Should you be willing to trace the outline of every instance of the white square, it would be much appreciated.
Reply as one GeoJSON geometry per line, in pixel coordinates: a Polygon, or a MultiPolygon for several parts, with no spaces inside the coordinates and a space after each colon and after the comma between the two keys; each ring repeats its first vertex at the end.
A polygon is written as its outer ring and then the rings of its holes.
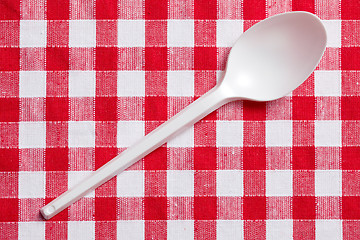
{"type": "Polygon", "coordinates": [[[47,32],[47,21],[45,20],[20,20],[20,47],[46,47],[46,46],[47,38],[46,40],[47,32]]]}
{"type": "Polygon", "coordinates": [[[20,71],[19,73],[19,77],[20,97],[46,97],[46,72],[44,71],[20,71]]]}
{"type": "Polygon", "coordinates": [[[341,71],[315,71],[315,96],[341,96],[341,71]]]}
{"type": "Polygon", "coordinates": [[[69,23],[69,46],[72,47],[95,47],[96,45],[96,21],[94,20],[70,20],[69,23]]]}
{"type": "Polygon", "coordinates": [[[145,72],[143,71],[118,71],[117,76],[117,95],[121,97],[124,96],[145,96],[145,72]]]}
{"type": "Polygon", "coordinates": [[[327,33],[327,47],[335,47],[340,48],[341,46],[341,20],[321,20],[324,26],[327,33]]]}
{"type": "Polygon", "coordinates": [[[168,47],[193,47],[194,45],[194,21],[192,20],[186,20],[180,19],[182,20],[168,20],[167,42],[168,47]]]}
{"type": "Polygon", "coordinates": [[[342,175],[341,170],[316,170],[315,173],[315,195],[318,196],[341,196],[342,194],[342,175]]]}
{"type": "Polygon", "coordinates": [[[293,221],[291,220],[267,220],[266,223],[266,239],[273,240],[284,240],[293,239],[293,221]]]}
{"type": "Polygon", "coordinates": [[[168,96],[193,96],[194,94],[194,72],[192,71],[169,71],[168,73],[167,86],[168,96]]]}
{"type": "Polygon", "coordinates": [[[286,170],[267,170],[266,173],[266,196],[291,196],[293,187],[292,186],[292,171],[286,170]]]}
{"type": "Polygon", "coordinates": [[[117,239],[128,240],[142,240],[145,238],[144,231],[144,221],[142,220],[126,220],[124,221],[117,221],[117,239]]]}
{"type": "Polygon", "coordinates": [[[193,126],[189,127],[187,129],[180,133],[176,135],[167,142],[167,146],[170,147],[193,147],[194,145],[194,130],[193,126]]]}
{"type": "Polygon", "coordinates": [[[69,97],[94,97],[95,95],[95,81],[96,83],[95,71],[69,71],[69,97]]]}
{"type": "Polygon", "coordinates": [[[32,239],[40,240],[45,239],[45,222],[43,221],[39,221],[37,222],[19,222],[18,225],[18,239],[21,240],[34,240],[32,239]]]}
{"type": "Polygon", "coordinates": [[[341,121],[315,121],[315,146],[341,146],[341,121]]]}
{"type": "Polygon", "coordinates": [[[70,121],[68,126],[69,130],[69,140],[68,138],[69,143],[69,147],[94,147],[95,145],[95,123],[91,121],[70,121]]]}
{"type": "Polygon", "coordinates": [[[278,120],[274,121],[266,121],[266,146],[270,147],[281,146],[292,146],[292,122],[287,120],[278,120]]]}
{"type": "Polygon", "coordinates": [[[216,140],[216,145],[219,147],[243,146],[243,121],[217,121],[216,124],[216,131],[217,135],[216,140]]]}
{"type": "Polygon", "coordinates": [[[145,21],[143,20],[118,20],[118,46],[121,47],[144,47],[145,45],[145,21]]]}
{"type": "Polygon", "coordinates": [[[193,240],[194,238],[194,221],[192,220],[171,220],[167,221],[167,239],[170,240],[193,240]]]}
{"type": "Polygon", "coordinates": [[[95,239],[95,222],[91,221],[77,221],[79,222],[73,221],[69,221],[68,224],[68,240],[80,240],[78,239],[85,240],[91,240],[95,239]]]}
{"type": "Polygon", "coordinates": [[[241,170],[218,170],[216,176],[216,191],[218,196],[243,196],[243,171],[241,170]]]}
{"type": "Polygon", "coordinates": [[[144,171],[134,170],[129,170],[121,173],[122,174],[117,175],[117,196],[120,197],[143,197],[144,195],[144,171]]]}
{"type": "Polygon", "coordinates": [[[315,223],[316,239],[319,240],[335,240],[342,239],[342,224],[341,220],[316,220],[315,223]]]}
{"type": "Polygon", "coordinates": [[[142,121],[119,121],[117,125],[117,146],[121,148],[122,147],[129,147],[144,136],[144,122],[142,121]]]}
{"type": "Polygon", "coordinates": [[[244,239],[244,234],[243,221],[241,220],[217,220],[216,229],[217,238],[215,239],[222,240],[235,240],[244,239]]]}
{"type": "MultiPolygon", "coordinates": [[[[69,171],[68,174],[68,189],[72,188],[73,187],[88,177],[94,172],[90,171],[69,171]]],[[[84,196],[87,197],[95,197],[95,191],[92,191],[86,195],[84,196]]]]}
{"type": "Polygon", "coordinates": [[[219,47],[232,47],[243,32],[243,21],[241,20],[217,20],[217,26],[216,24],[217,29],[217,33],[216,38],[218,48],[219,47]]]}
{"type": "Polygon", "coordinates": [[[21,171],[20,173],[19,171],[19,198],[44,198],[45,196],[45,176],[44,172],[37,171],[35,172],[25,172],[21,171]]]}
{"type": "Polygon", "coordinates": [[[172,196],[194,196],[194,171],[190,170],[168,170],[167,173],[167,195],[171,197],[172,196]]]}
{"type": "Polygon", "coordinates": [[[19,122],[19,148],[45,148],[46,146],[46,122],[19,122]]]}

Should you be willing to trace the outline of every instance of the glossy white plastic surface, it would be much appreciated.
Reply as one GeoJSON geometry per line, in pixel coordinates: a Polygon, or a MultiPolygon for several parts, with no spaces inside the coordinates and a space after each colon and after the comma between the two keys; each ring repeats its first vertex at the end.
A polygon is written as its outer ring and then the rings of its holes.
{"type": "Polygon", "coordinates": [[[92,175],[45,206],[40,211],[45,219],[49,219],[130,166],[166,142],[177,133],[192,125],[221,106],[231,101],[243,99],[258,101],[269,101],[283,97],[301,84],[312,72],[319,62],[326,46],[326,32],[321,22],[315,15],[305,12],[293,12],[273,16],[255,25],[243,34],[235,44],[230,53],[224,78],[218,85],[166,122],[144,137],[137,143],[126,150],[96,171],[92,175]]]}

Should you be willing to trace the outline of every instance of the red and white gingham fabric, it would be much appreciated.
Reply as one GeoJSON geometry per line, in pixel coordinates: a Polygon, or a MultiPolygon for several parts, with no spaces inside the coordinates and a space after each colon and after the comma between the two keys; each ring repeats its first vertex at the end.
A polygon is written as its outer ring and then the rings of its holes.
{"type": "Polygon", "coordinates": [[[9,239],[256,239],[360,239],[360,2],[356,0],[89,0],[0,0],[0,239],[9,239]],[[44,221],[39,214],[39,209],[210,89],[222,75],[230,48],[241,33],[260,20],[278,13],[306,9],[322,19],[328,33],[328,46],[320,65],[307,81],[289,96],[270,103],[236,102],[224,106],[129,169],[49,221],[44,221]]]}

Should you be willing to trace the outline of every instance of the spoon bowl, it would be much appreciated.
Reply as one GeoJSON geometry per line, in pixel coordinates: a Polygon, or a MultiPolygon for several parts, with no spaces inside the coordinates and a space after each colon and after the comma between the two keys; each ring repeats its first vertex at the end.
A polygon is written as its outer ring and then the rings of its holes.
{"type": "Polygon", "coordinates": [[[103,166],[82,182],[62,194],[40,210],[45,219],[49,219],[96,188],[109,180],[166,142],[175,135],[198,121],[207,115],[228,102],[240,99],[245,99],[257,101],[267,101],[276,99],[286,95],[306,80],[317,65],[325,49],[326,43],[326,35],[324,27],[316,16],[306,12],[294,12],[277,15],[267,19],[255,25],[243,34],[236,43],[230,53],[225,76],[219,84],[166,122],[144,137],[137,143],[123,152],[103,166]]]}
{"type": "Polygon", "coordinates": [[[325,49],[327,40],[325,28],[319,19],[315,15],[305,12],[294,12],[277,15],[269,18],[255,25],[243,34],[242,34],[233,47],[229,56],[225,76],[221,84],[227,86],[229,93],[232,97],[237,98],[258,101],[268,101],[277,99],[286,95],[296,88],[308,78],[318,64],[325,49]]]}

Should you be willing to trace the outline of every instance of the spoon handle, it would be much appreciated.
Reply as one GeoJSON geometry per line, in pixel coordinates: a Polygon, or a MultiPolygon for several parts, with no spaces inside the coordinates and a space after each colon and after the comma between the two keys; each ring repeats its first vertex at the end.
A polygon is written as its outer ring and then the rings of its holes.
{"type": "Polygon", "coordinates": [[[57,214],[81,198],[88,193],[106,182],[139,160],[165,143],[176,134],[190,126],[229,101],[225,93],[221,87],[216,86],[194,102],[181,111],[176,115],[145,136],[136,144],[130,147],[104,165],[83,181],[74,187],[68,190],[41,209],[40,211],[45,219],[49,219],[57,214]]]}

